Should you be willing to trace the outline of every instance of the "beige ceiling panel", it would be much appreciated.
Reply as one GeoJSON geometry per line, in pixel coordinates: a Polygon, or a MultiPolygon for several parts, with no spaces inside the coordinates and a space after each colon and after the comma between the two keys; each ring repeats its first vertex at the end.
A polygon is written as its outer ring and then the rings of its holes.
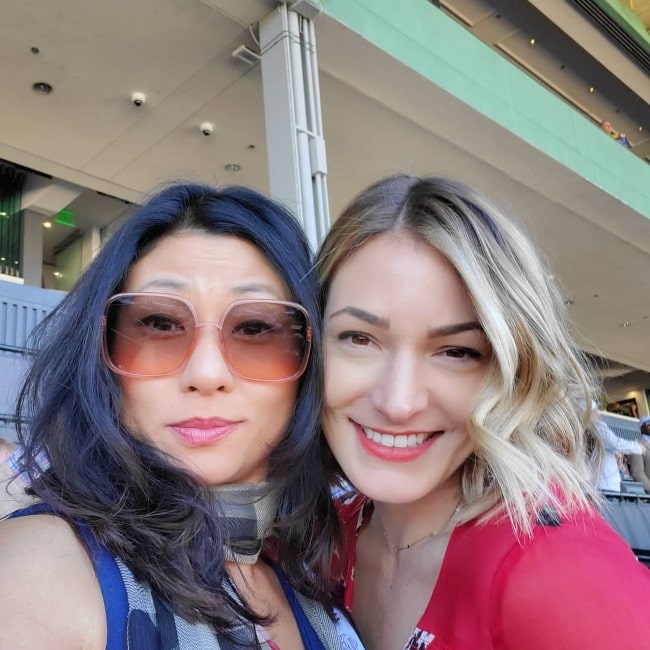
{"type": "Polygon", "coordinates": [[[62,0],[55,2],[42,2],[38,0],[5,0],[2,4],[3,37],[0,41],[0,59],[3,63],[3,94],[12,97],[12,103],[0,102],[1,141],[5,144],[79,169],[142,119],[181,85],[204,68],[217,52],[241,34],[243,28],[198,0],[113,0],[109,2],[89,2],[85,0],[62,0]],[[37,81],[49,82],[55,89],[49,96],[36,95],[30,87],[37,81]],[[130,95],[135,89],[147,93],[147,104],[138,110],[130,102],[130,95]],[[39,48],[37,55],[30,52],[31,47],[39,48]]]}
{"type": "Polygon", "coordinates": [[[146,192],[153,185],[170,178],[182,178],[200,180],[213,183],[238,183],[251,185],[263,191],[267,190],[267,166],[260,72],[258,65],[240,78],[217,97],[172,130],[123,169],[112,179],[119,184],[129,184],[146,192]],[[214,123],[214,131],[208,138],[200,132],[198,125],[205,120],[214,123]],[[224,166],[232,163],[240,165],[241,171],[234,173],[226,171],[224,166]]]}

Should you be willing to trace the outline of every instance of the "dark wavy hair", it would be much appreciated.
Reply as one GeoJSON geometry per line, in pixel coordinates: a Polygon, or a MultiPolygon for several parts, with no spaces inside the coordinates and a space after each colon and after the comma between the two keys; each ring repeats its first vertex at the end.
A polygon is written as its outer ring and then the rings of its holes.
{"type": "Polygon", "coordinates": [[[134,438],[120,421],[121,390],[115,376],[106,368],[101,355],[101,322],[106,299],[122,289],[130,268],[162,238],[180,232],[194,231],[240,237],[256,246],[284,279],[293,300],[306,307],[313,325],[313,344],[309,364],[300,381],[295,408],[284,435],[270,457],[269,481],[282,490],[274,550],[292,585],[303,593],[327,603],[331,588],[330,557],[337,540],[338,526],[318,450],[318,421],[323,390],[321,336],[311,252],[300,225],[286,209],[251,189],[235,186],[218,189],[200,184],[174,184],[152,196],[111,238],[58,307],[37,328],[34,335],[36,357],[18,398],[17,421],[29,421],[17,432],[24,451],[23,467],[33,482],[33,492],[70,522],[82,519],[106,547],[128,565],[139,580],[145,581],[188,621],[208,623],[217,633],[229,635],[241,622],[268,623],[271,619],[257,616],[241,597],[241,604],[226,571],[222,545],[226,535],[225,523],[216,515],[209,489],[146,442],[134,438]],[[42,451],[49,460],[49,469],[41,465],[42,451]]]}

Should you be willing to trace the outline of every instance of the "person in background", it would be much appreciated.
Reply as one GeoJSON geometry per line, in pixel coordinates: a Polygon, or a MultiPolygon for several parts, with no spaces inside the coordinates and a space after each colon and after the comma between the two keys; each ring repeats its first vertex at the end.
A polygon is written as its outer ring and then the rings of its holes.
{"type": "MultiPolygon", "coordinates": [[[[618,455],[625,455],[634,454],[639,455],[643,453],[642,447],[638,442],[624,439],[616,435],[605,422],[598,418],[596,425],[603,447],[603,456],[598,477],[598,489],[608,491],[620,492],[621,488],[621,472],[619,466],[618,455]]],[[[591,403],[593,412],[597,413],[598,405],[595,401],[591,403]]]]}
{"type": "Polygon", "coordinates": [[[642,435],[643,440],[650,446],[650,415],[643,415],[639,420],[640,431],[642,435]]]}
{"type": "Polygon", "coordinates": [[[612,139],[616,139],[618,134],[614,130],[611,122],[607,120],[602,120],[600,126],[601,130],[605,133],[609,135],[612,139]]]}
{"type": "Polygon", "coordinates": [[[26,474],[21,474],[20,467],[20,459],[21,455],[20,450],[15,443],[10,443],[9,454],[0,460],[0,519],[19,509],[35,503],[37,500],[26,491],[29,486],[29,479],[26,474]]]}
{"type": "Polygon", "coordinates": [[[607,120],[603,120],[600,125],[602,131],[609,135],[611,138],[627,148],[632,146],[627,138],[625,133],[619,133],[614,130],[611,122],[607,120]]]}
{"type": "Polygon", "coordinates": [[[631,148],[631,144],[627,137],[625,133],[621,132],[616,139],[617,142],[626,148],[631,148]]]}
{"type": "Polygon", "coordinates": [[[269,650],[361,648],[346,618],[335,611],[331,598],[330,559],[337,536],[337,519],[319,454],[318,418],[322,387],[321,340],[310,251],[299,224],[283,207],[241,186],[220,189],[181,183],[155,194],[108,242],[72,290],[37,330],[37,355],[19,397],[17,421],[29,421],[29,430],[17,430],[22,449],[20,469],[38,503],[0,522],[0,584],[10,586],[0,591],[0,648],[212,650],[254,647],[269,650]]]}
{"type": "Polygon", "coordinates": [[[646,493],[650,493],[650,416],[643,416],[639,421],[640,431],[641,435],[638,443],[639,451],[627,455],[630,473],[633,479],[642,484],[646,493]]]}
{"type": "Polygon", "coordinates": [[[463,650],[610,650],[624,644],[641,648],[650,647],[650,621],[646,604],[650,596],[650,573],[600,515],[592,461],[602,453],[593,410],[581,408],[580,400],[588,404],[598,392],[581,354],[569,335],[565,307],[537,251],[520,229],[477,192],[455,180],[398,175],[381,180],[359,194],[334,223],[316,258],[321,288],[326,379],[323,431],[334,457],[334,468],[359,491],[339,505],[349,543],[342,558],[344,602],[352,613],[366,647],[378,650],[403,648],[463,650]]]}
{"type": "Polygon", "coordinates": [[[0,463],[2,463],[10,457],[16,449],[16,444],[4,438],[0,437],[0,463]]]}

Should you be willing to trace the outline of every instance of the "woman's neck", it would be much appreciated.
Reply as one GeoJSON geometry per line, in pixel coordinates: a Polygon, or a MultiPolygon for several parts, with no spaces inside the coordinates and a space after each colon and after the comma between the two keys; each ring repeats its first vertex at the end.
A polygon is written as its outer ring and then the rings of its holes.
{"type": "Polygon", "coordinates": [[[369,526],[376,526],[376,531],[386,538],[388,545],[401,548],[406,546],[429,535],[437,535],[453,527],[453,520],[461,501],[460,477],[454,477],[419,500],[408,503],[398,503],[374,502],[374,513],[369,526]]]}

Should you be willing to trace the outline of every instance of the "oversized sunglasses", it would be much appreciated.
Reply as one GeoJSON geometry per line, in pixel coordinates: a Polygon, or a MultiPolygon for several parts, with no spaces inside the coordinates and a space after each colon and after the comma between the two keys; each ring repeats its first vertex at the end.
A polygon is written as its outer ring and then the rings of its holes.
{"type": "Polygon", "coordinates": [[[107,301],[102,322],[103,335],[103,355],[106,363],[111,370],[121,375],[136,377],[156,377],[174,373],[185,365],[192,354],[199,328],[208,326],[216,328],[223,357],[230,371],[244,379],[263,382],[280,382],[294,380],[304,372],[309,358],[312,332],[309,317],[305,309],[296,303],[274,300],[239,300],[228,305],[218,322],[199,322],[193,306],[188,300],[178,296],[155,293],[121,293],[113,296],[107,301]]]}

